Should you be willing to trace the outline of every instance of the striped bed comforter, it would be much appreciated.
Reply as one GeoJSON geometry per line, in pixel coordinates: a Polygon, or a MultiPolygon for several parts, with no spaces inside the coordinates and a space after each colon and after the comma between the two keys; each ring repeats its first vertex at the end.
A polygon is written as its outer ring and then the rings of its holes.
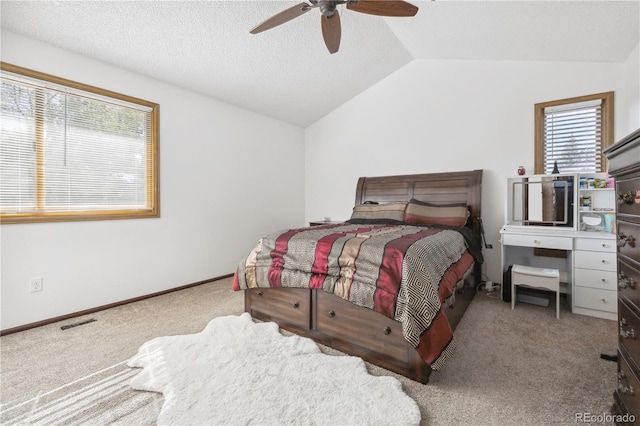
{"type": "Polygon", "coordinates": [[[474,257],[468,249],[468,239],[460,232],[450,229],[405,225],[344,223],[346,224],[316,226],[275,232],[262,238],[244,261],[240,263],[234,277],[233,290],[261,287],[290,287],[322,289],[360,306],[367,307],[396,320],[402,324],[404,338],[415,347],[425,361],[435,370],[441,368],[456,346],[452,331],[441,305],[453,293],[456,283],[462,279],[473,263],[474,257]]]}

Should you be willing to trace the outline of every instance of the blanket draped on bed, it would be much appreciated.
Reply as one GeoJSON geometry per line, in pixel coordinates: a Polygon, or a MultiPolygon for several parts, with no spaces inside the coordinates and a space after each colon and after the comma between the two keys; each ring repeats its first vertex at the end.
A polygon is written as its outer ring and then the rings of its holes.
{"type": "Polygon", "coordinates": [[[425,361],[435,370],[440,369],[455,347],[452,331],[441,305],[454,291],[455,284],[462,279],[475,259],[467,249],[465,238],[459,231],[449,229],[404,225],[372,224],[338,224],[278,231],[262,238],[238,268],[234,277],[233,290],[261,287],[291,287],[321,289],[358,305],[372,309],[398,321],[402,324],[404,338],[415,347],[425,361]]]}

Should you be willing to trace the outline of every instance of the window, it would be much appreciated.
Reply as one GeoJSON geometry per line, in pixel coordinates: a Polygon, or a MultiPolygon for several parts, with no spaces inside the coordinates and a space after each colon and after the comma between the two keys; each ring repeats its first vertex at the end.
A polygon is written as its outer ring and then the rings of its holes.
{"type": "Polygon", "coordinates": [[[158,154],[158,127],[159,105],[149,102],[4,63],[0,63],[0,222],[7,223],[114,219],[152,217],[159,217],[158,154]]]}
{"type": "Polygon", "coordinates": [[[613,104],[614,96],[612,92],[591,95],[536,104],[535,109],[535,174],[548,174],[552,173],[556,164],[559,171],[565,173],[592,172],[601,172],[606,171],[606,159],[602,153],[604,149],[613,143],[613,104]]]}

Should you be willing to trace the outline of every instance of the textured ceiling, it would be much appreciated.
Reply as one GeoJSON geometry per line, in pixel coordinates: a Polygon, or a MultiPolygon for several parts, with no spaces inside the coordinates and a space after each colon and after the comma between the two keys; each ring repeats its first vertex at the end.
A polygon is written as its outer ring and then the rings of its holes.
{"type": "Polygon", "coordinates": [[[0,4],[1,26],[6,29],[136,72],[219,99],[226,102],[303,127],[307,126],[414,59],[446,59],[623,62],[638,44],[640,37],[640,0],[614,1],[410,1],[421,9],[413,18],[385,18],[353,12],[341,7],[342,37],[340,51],[333,55],[328,53],[322,39],[319,10],[315,9],[281,26],[257,35],[248,34],[251,28],[276,13],[301,1],[13,1],[3,0],[0,4]]]}

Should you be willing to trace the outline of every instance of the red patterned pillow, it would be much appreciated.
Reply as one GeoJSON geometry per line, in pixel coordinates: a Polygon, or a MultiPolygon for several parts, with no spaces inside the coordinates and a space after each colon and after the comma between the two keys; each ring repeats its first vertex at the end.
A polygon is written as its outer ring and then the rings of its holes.
{"type": "Polygon", "coordinates": [[[464,227],[470,214],[466,204],[436,204],[423,202],[413,199],[407,205],[404,216],[404,222],[412,224],[420,224],[429,225],[434,224],[457,227],[464,227]]]}

